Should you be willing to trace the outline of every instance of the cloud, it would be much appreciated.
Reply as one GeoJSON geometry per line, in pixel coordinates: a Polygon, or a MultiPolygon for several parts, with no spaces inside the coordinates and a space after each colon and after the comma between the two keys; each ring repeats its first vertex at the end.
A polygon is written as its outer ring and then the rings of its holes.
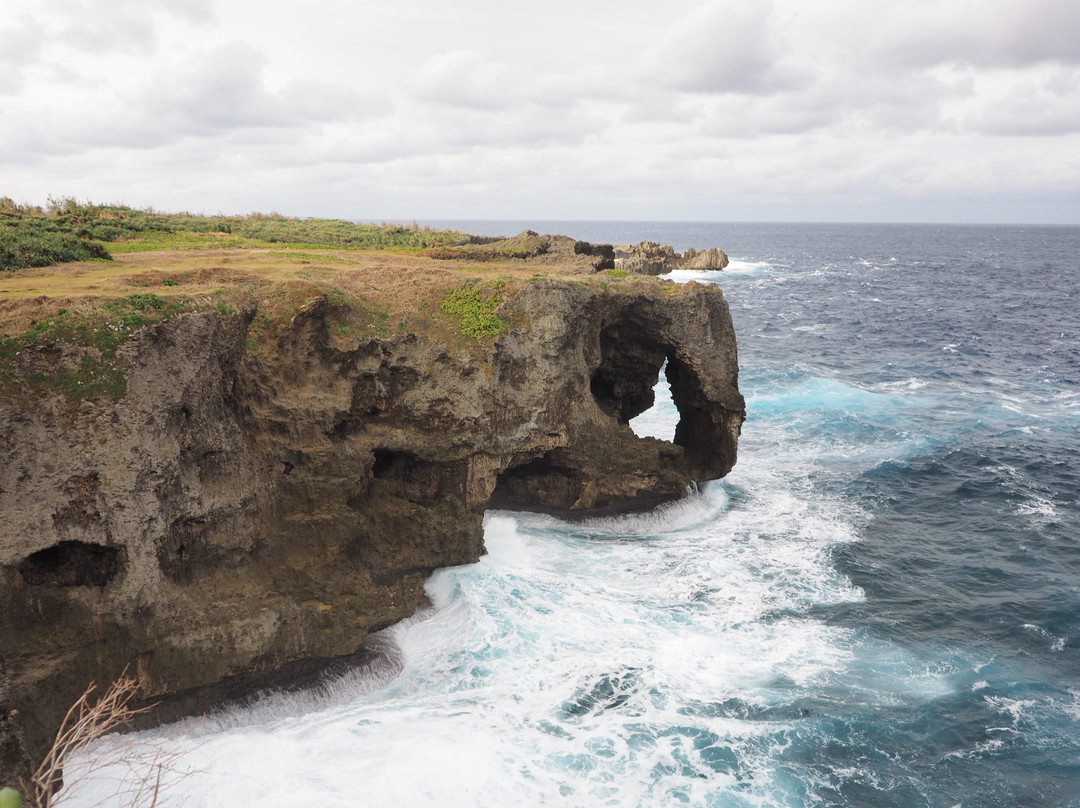
{"type": "Polygon", "coordinates": [[[39,7],[35,12],[48,28],[50,40],[91,53],[99,53],[105,50],[128,50],[152,52],[158,43],[160,31],[177,20],[191,24],[208,24],[216,18],[210,0],[111,0],[107,4],[89,0],[53,0],[48,4],[39,7]]]}
{"type": "Polygon", "coordinates": [[[1080,4],[1067,0],[887,0],[873,4],[851,0],[690,0],[575,3],[563,0],[509,15],[492,0],[357,6],[310,0],[303,14],[255,13],[251,0],[55,0],[26,5],[0,22],[0,158],[3,193],[31,199],[50,193],[109,194],[156,205],[291,209],[281,199],[317,200],[322,213],[499,213],[549,210],[552,215],[707,216],[745,197],[760,206],[825,198],[851,203],[874,198],[1036,193],[1039,186],[1080,196],[1080,111],[1080,4]]]}
{"type": "Polygon", "coordinates": [[[0,28],[0,95],[13,95],[22,90],[25,84],[25,71],[38,62],[41,54],[44,31],[36,20],[28,15],[22,13],[14,21],[0,28]]]}
{"type": "Polygon", "coordinates": [[[63,154],[86,154],[104,149],[164,149],[187,138],[211,140],[234,133],[252,143],[265,139],[258,131],[277,131],[273,138],[283,150],[296,141],[298,130],[308,131],[333,122],[353,124],[388,114],[394,109],[387,96],[310,78],[295,79],[278,88],[271,88],[263,75],[268,61],[259,49],[240,41],[231,41],[203,51],[192,52],[170,65],[160,63],[157,69],[129,80],[125,86],[109,96],[82,96],[74,91],[56,95],[49,103],[38,102],[28,105],[21,116],[0,116],[0,137],[11,146],[11,160],[25,161],[63,154]]]}
{"type": "Polygon", "coordinates": [[[493,61],[475,50],[454,50],[433,55],[418,68],[409,81],[409,86],[415,97],[434,103],[485,110],[496,110],[508,107],[514,100],[510,92],[513,83],[509,78],[509,66],[493,61]]]}
{"type": "MultiPolygon", "coordinates": [[[[255,128],[299,128],[330,121],[350,121],[368,118],[391,111],[392,107],[384,93],[361,90],[309,77],[295,79],[274,90],[268,85],[264,73],[269,61],[262,51],[243,41],[235,40],[193,55],[155,77],[142,88],[139,97],[148,99],[145,106],[151,118],[165,122],[172,133],[207,136],[219,131],[255,128]],[[168,87],[168,92],[151,93],[156,88],[168,87]]],[[[128,103],[137,108],[138,100],[133,97],[128,103]]]]}
{"type": "Polygon", "coordinates": [[[1026,75],[1016,81],[990,103],[986,104],[981,113],[968,122],[969,127],[978,132],[995,135],[1046,137],[1080,133],[1080,69],[1049,68],[1026,75]]]}
{"type": "Polygon", "coordinates": [[[924,67],[950,63],[968,64],[977,67],[1018,67],[1053,62],[1080,64],[1080,6],[1072,0],[984,0],[976,5],[954,0],[913,0],[904,3],[883,7],[877,16],[877,26],[869,34],[868,41],[877,45],[869,51],[888,62],[909,67],[924,67]]]}
{"type": "Polygon", "coordinates": [[[794,77],[782,70],[780,64],[781,51],[776,37],[772,2],[741,2],[737,0],[711,0],[694,9],[674,23],[645,61],[647,71],[656,76],[662,85],[682,91],[705,93],[758,93],[771,91],[792,81],[794,77]]]}
{"type": "Polygon", "coordinates": [[[19,67],[36,62],[41,52],[45,32],[37,20],[26,14],[19,14],[14,21],[0,28],[0,64],[11,67],[19,67]]]}

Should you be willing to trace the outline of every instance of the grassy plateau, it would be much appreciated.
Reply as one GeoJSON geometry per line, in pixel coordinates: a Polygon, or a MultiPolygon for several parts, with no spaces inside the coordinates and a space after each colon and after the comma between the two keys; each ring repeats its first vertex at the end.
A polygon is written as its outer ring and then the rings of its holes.
{"type": "Polygon", "coordinates": [[[215,311],[227,315],[255,302],[257,313],[249,331],[248,352],[272,351],[280,330],[300,308],[322,294],[334,305],[329,327],[331,342],[344,350],[367,338],[388,338],[397,333],[424,333],[455,348],[483,348],[507,326],[498,307],[527,284],[548,277],[592,285],[606,292],[656,284],[655,279],[610,270],[599,274],[576,265],[528,264],[517,247],[496,244],[481,255],[464,234],[412,226],[359,224],[341,220],[305,219],[257,213],[241,216],[205,216],[53,199],[47,208],[16,204],[0,196],[0,400],[18,387],[25,393],[61,392],[71,401],[124,394],[124,360],[116,355],[118,347],[137,330],[186,312],[215,311]],[[45,353],[31,372],[18,363],[23,349],[64,345],[84,347],[77,361],[57,350],[51,361],[45,353]]]}

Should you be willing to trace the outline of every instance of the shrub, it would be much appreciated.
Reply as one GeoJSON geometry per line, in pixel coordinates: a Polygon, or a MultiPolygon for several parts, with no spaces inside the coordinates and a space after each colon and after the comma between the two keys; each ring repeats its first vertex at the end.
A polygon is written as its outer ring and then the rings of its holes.
{"type": "Polygon", "coordinates": [[[74,235],[58,232],[47,225],[34,223],[34,217],[5,217],[0,222],[0,271],[11,271],[28,268],[48,266],[53,264],[94,259],[111,259],[110,255],[102,245],[74,235]]]}
{"type": "Polygon", "coordinates": [[[174,247],[182,248],[217,243],[225,233],[239,246],[244,239],[271,244],[290,244],[329,248],[419,250],[453,244],[461,239],[461,233],[410,226],[359,224],[343,220],[289,218],[276,213],[239,216],[206,216],[183,213],[168,214],[116,205],[81,203],[72,198],[50,199],[47,211],[15,203],[7,197],[0,197],[0,269],[9,270],[79,260],[111,257],[100,242],[115,243],[120,251],[174,247]]]}

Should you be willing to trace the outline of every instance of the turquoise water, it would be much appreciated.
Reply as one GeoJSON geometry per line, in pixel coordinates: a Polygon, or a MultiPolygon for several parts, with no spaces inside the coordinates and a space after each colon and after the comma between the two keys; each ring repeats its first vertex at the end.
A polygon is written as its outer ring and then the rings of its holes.
{"type": "MultiPolygon", "coordinates": [[[[674,281],[720,282],[733,312],[748,412],[737,467],[724,481],[703,483],[680,502],[649,514],[572,525],[539,516],[491,511],[486,520],[487,557],[478,565],[437,572],[427,585],[433,608],[384,634],[392,661],[298,696],[278,696],[186,728],[124,738],[126,760],[146,764],[164,753],[169,764],[159,805],[480,806],[1080,806],[1080,277],[1078,228],[567,223],[469,223],[469,231],[511,234],[526,227],[597,241],[658,240],[680,248],[722,246],[734,259],[725,273],[673,273],[674,281]]],[[[642,433],[670,436],[678,416],[660,381],[657,406],[633,425],[642,433]]],[[[91,804],[116,786],[99,778],[70,793],[72,804],[91,804]]]]}

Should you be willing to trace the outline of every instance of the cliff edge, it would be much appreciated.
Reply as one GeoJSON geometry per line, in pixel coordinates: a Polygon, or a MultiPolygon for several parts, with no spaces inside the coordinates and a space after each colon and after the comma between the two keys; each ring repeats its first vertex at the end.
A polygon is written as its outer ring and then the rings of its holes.
{"type": "Polygon", "coordinates": [[[266,331],[260,302],[183,313],[141,328],[115,350],[125,374],[123,393],[93,398],[27,392],[43,366],[81,367],[97,356],[91,346],[34,344],[13,357],[0,404],[0,703],[4,778],[46,749],[61,717],[89,681],[109,682],[132,664],[150,700],[308,660],[352,655],[369,633],[411,615],[422,601],[425,576],[438,567],[476,562],[483,553],[481,517],[489,506],[537,510],[573,517],[649,506],[682,496],[690,482],[721,477],[732,468],[745,407],[738,389],[735,337],[725,298],[716,286],[663,283],[586,283],[567,278],[531,278],[506,291],[497,314],[506,325],[494,338],[450,341],[420,330],[362,327],[371,314],[333,294],[314,294],[274,331],[266,331]],[[636,438],[627,422],[652,404],[652,388],[664,363],[680,418],[674,442],[636,438]]]}

